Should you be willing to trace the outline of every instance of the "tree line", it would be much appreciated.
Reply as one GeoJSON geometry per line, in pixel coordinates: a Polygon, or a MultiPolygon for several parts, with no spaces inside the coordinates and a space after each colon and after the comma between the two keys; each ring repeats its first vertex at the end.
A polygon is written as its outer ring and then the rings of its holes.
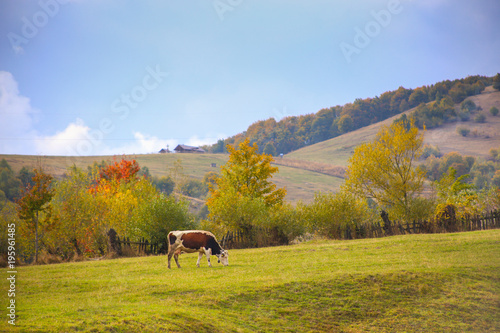
{"type": "MultiPolygon", "coordinates": [[[[357,99],[354,102],[322,109],[315,113],[298,116],[290,116],[277,121],[273,118],[258,121],[249,126],[246,131],[225,139],[220,139],[215,145],[204,147],[207,151],[214,153],[225,153],[227,144],[235,147],[246,139],[252,143],[257,143],[259,152],[274,155],[285,154],[297,149],[326,140],[330,139],[365,126],[381,121],[415,107],[431,102],[435,102],[431,108],[434,114],[426,118],[426,126],[439,126],[439,121],[428,122],[436,113],[441,120],[441,123],[451,116],[453,104],[460,103],[470,96],[480,94],[486,86],[496,84],[496,80],[500,80],[500,75],[493,77],[472,76],[462,79],[442,81],[432,85],[411,89],[400,87],[396,90],[386,92],[373,98],[357,99]]],[[[421,126],[423,119],[416,124],[421,126]]],[[[425,110],[419,110],[420,115],[425,110]]]]}

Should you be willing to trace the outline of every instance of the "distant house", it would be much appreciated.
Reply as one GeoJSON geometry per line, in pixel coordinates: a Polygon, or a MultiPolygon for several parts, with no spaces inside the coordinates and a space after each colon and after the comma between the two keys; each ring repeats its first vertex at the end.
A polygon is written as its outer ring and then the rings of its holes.
{"type": "Polygon", "coordinates": [[[174,151],[178,153],[205,153],[205,151],[201,148],[192,146],[184,145],[178,145],[175,149],[174,147],[174,151]]]}
{"type": "Polygon", "coordinates": [[[159,152],[160,154],[167,153],[171,153],[170,149],[169,151],[169,146],[168,144],[166,149],[164,148],[162,148],[159,152]]]}

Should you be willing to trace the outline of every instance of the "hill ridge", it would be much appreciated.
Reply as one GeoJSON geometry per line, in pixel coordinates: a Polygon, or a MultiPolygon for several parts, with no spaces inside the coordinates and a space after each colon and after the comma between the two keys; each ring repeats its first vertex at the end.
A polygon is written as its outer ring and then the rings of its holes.
{"type": "MultiPolygon", "coordinates": [[[[472,120],[447,123],[439,127],[427,130],[424,134],[424,144],[437,146],[443,154],[456,151],[464,155],[471,155],[486,158],[490,149],[500,147],[500,116],[492,116],[488,111],[493,105],[500,109],[500,91],[495,91],[492,87],[488,87],[481,94],[469,97],[477,106],[482,108],[482,112],[485,116],[485,123],[477,123],[472,120]],[[456,132],[457,127],[469,127],[472,131],[476,130],[476,136],[463,137],[456,132]]],[[[375,124],[369,125],[343,135],[308,146],[299,149],[285,155],[284,159],[288,158],[314,162],[327,163],[339,166],[347,166],[347,161],[356,146],[364,142],[372,140],[381,126],[389,125],[402,115],[398,114],[375,124]]],[[[408,115],[416,109],[416,107],[402,113],[408,115]]],[[[459,104],[455,104],[455,108],[459,108],[459,104]]]]}

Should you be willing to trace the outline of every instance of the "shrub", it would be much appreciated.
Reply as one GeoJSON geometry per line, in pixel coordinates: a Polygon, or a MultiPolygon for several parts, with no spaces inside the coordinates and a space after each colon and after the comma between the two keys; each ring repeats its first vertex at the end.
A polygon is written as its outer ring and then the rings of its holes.
{"type": "Polygon", "coordinates": [[[296,209],[288,203],[286,203],[278,207],[274,207],[270,212],[270,217],[264,226],[271,229],[273,238],[272,240],[273,244],[271,245],[278,245],[287,244],[299,236],[303,235],[306,231],[306,227],[301,215],[303,211],[299,204],[296,209]]]}
{"type": "Polygon", "coordinates": [[[491,115],[496,116],[497,116],[499,112],[498,108],[497,108],[493,106],[494,107],[491,107],[489,111],[491,115]]]}
{"type": "MultiPolygon", "coordinates": [[[[339,193],[316,193],[313,203],[306,207],[305,212],[305,217],[311,229],[328,238],[342,238],[344,230],[348,227],[352,230],[358,229],[375,217],[370,210],[366,201],[362,199],[357,198],[349,192],[341,190],[339,193]]],[[[353,237],[358,237],[353,232],[353,237]]]]}
{"type": "Polygon", "coordinates": [[[421,158],[425,159],[432,155],[435,157],[441,157],[442,155],[438,147],[436,146],[429,145],[425,144],[424,147],[423,152],[421,158]]]}
{"type": "Polygon", "coordinates": [[[457,127],[456,132],[457,130],[457,133],[464,137],[466,137],[470,132],[470,130],[464,127],[457,127]]]}
{"type": "Polygon", "coordinates": [[[484,114],[480,113],[481,114],[477,114],[474,118],[474,121],[477,123],[484,123],[486,120],[486,118],[484,114]]]}
{"type": "Polygon", "coordinates": [[[143,237],[154,242],[158,241],[161,242],[165,241],[169,232],[173,230],[182,229],[192,229],[196,227],[193,220],[188,211],[188,203],[183,201],[178,201],[172,196],[167,196],[160,194],[139,207],[136,212],[134,224],[129,226],[128,231],[131,236],[137,239],[143,237]]]}
{"type": "Polygon", "coordinates": [[[205,183],[201,181],[195,179],[191,179],[184,183],[179,186],[180,188],[181,194],[191,197],[197,198],[201,198],[205,197],[208,192],[208,185],[205,183]]]}
{"type": "Polygon", "coordinates": [[[472,112],[477,109],[476,105],[473,101],[469,100],[466,100],[462,102],[460,106],[461,110],[468,111],[468,112],[472,112]]]}

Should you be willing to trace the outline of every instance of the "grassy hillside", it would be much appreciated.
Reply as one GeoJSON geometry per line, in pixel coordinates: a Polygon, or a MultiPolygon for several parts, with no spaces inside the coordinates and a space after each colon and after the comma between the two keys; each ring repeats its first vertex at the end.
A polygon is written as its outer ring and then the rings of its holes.
{"type": "MultiPolygon", "coordinates": [[[[500,109],[500,92],[488,87],[482,94],[475,96],[469,98],[478,106],[482,107],[482,112],[486,117],[486,123],[476,123],[472,121],[449,123],[444,126],[438,128],[427,130],[424,136],[424,143],[438,146],[443,154],[453,151],[457,151],[463,155],[468,155],[484,157],[488,156],[489,149],[496,148],[500,145],[500,116],[493,117],[488,111],[491,107],[495,106],[500,109]],[[456,127],[466,127],[472,131],[476,130],[478,135],[475,137],[462,137],[456,131],[456,127]]],[[[332,139],[299,149],[286,155],[285,158],[297,159],[325,163],[342,166],[347,166],[347,162],[355,147],[374,138],[380,127],[384,125],[390,125],[395,119],[401,117],[398,115],[383,121],[357,130],[332,139]]],[[[407,114],[411,113],[414,109],[404,112],[407,114]]]]}
{"type": "MultiPolygon", "coordinates": [[[[180,257],[181,269],[166,269],[166,256],[144,257],[39,266],[18,267],[16,284],[16,327],[7,324],[6,316],[0,321],[0,331],[17,332],[300,332],[500,332],[500,313],[497,308],[500,301],[500,230],[452,234],[414,235],[350,241],[315,241],[292,246],[230,251],[230,265],[226,267],[216,263],[209,269],[204,258],[200,268],[196,268],[197,254],[185,254],[180,257]]],[[[6,281],[0,284],[0,293],[5,306],[8,286],[6,281]]]]}
{"type": "MultiPolygon", "coordinates": [[[[177,160],[181,161],[184,174],[201,180],[206,173],[210,171],[220,172],[220,166],[227,162],[228,155],[222,154],[146,154],[144,155],[131,155],[122,157],[130,159],[136,159],[141,167],[147,166],[153,176],[167,176],[177,160]],[[216,163],[216,167],[211,167],[212,163],[216,163]]],[[[300,200],[308,201],[312,199],[316,191],[330,191],[338,189],[343,179],[322,173],[300,168],[279,165],[279,172],[272,180],[280,187],[286,187],[288,191],[287,200],[293,202],[300,200]]],[[[0,155],[0,159],[5,158],[14,171],[18,172],[24,165],[31,169],[41,163],[45,171],[57,177],[62,177],[68,167],[75,165],[83,168],[103,160],[111,161],[115,158],[119,159],[123,156],[88,156],[76,157],[9,155],[0,155]]]]}

